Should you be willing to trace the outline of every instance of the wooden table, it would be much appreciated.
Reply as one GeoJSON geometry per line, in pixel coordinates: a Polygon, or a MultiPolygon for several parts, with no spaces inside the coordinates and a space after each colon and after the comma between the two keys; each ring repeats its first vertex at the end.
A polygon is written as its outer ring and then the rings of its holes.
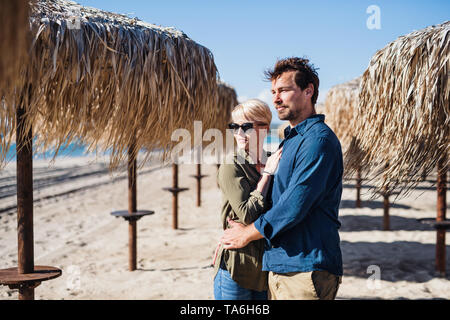
{"type": "Polygon", "coordinates": [[[121,217],[125,220],[129,222],[129,270],[132,271],[136,270],[137,264],[137,229],[136,222],[144,216],[154,214],[154,211],[146,210],[139,210],[135,212],[131,212],[131,213],[127,210],[122,210],[118,211],[114,211],[110,213],[117,218],[121,217]]]}
{"type": "Polygon", "coordinates": [[[30,273],[26,273],[22,274],[18,272],[18,268],[16,267],[5,269],[0,270],[0,285],[7,285],[11,289],[19,289],[19,294],[24,291],[26,295],[31,295],[32,293],[33,297],[27,296],[28,299],[34,299],[34,288],[40,285],[41,282],[53,279],[61,276],[62,272],[60,269],[54,267],[48,266],[34,266],[34,272],[30,273]]]}

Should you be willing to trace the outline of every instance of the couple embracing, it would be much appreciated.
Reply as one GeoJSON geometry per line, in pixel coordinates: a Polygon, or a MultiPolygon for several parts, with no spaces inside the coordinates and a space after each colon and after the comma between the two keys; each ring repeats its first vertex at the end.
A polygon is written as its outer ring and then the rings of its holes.
{"type": "Polygon", "coordinates": [[[342,260],[340,246],[338,212],[342,191],[343,160],[340,143],[334,133],[324,122],[324,116],[315,112],[315,105],[318,95],[319,80],[317,73],[308,60],[299,58],[288,58],[277,62],[274,68],[266,73],[272,85],[272,99],[280,119],[289,122],[278,150],[263,163],[262,143],[269,128],[272,116],[268,105],[256,98],[237,105],[232,112],[232,123],[228,126],[233,130],[237,145],[237,151],[230,160],[221,165],[218,172],[218,182],[223,196],[222,219],[224,231],[215,255],[214,266],[214,298],[219,300],[312,299],[335,299],[342,277],[342,260]],[[249,148],[251,139],[256,139],[256,148],[249,148]]]}

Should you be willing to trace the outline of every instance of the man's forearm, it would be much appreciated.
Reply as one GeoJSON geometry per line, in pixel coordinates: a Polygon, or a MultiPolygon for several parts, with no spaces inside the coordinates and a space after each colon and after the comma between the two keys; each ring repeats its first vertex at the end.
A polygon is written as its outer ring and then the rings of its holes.
{"type": "Polygon", "coordinates": [[[225,230],[223,235],[221,241],[224,245],[224,249],[233,249],[242,248],[252,241],[264,238],[261,234],[256,228],[253,223],[249,225],[245,226],[239,223],[232,221],[230,218],[228,221],[231,227],[231,228],[225,230]]]}
{"type": "Polygon", "coordinates": [[[254,224],[254,223],[251,224],[246,227],[249,229],[248,232],[248,238],[249,242],[257,240],[264,238],[262,234],[257,230],[254,224]]]}

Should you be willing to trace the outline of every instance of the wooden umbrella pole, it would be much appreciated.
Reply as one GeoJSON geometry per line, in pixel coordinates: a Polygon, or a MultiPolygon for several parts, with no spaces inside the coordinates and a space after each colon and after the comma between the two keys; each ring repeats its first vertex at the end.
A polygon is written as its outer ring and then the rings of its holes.
{"type": "MultiPolygon", "coordinates": [[[[137,176],[136,172],[137,168],[137,161],[133,154],[135,146],[132,143],[128,150],[128,210],[129,214],[137,212],[137,176]]],[[[137,262],[136,264],[137,256],[137,234],[136,219],[129,219],[129,270],[132,271],[136,270],[137,262]]]]}
{"type": "MultiPolygon", "coordinates": [[[[34,250],[33,227],[33,184],[32,161],[32,131],[31,126],[26,132],[26,112],[25,107],[21,106],[17,108],[16,115],[17,124],[16,129],[17,183],[17,212],[18,252],[18,273],[23,274],[34,273],[34,250]]],[[[34,300],[34,288],[26,286],[20,286],[19,291],[19,300],[34,300]]]]}
{"type": "Polygon", "coordinates": [[[421,179],[423,181],[425,181],[427,177],[427,174],[425,168],[422,170],[421,179]]]}
{"type": "MultiPolygon", "coordinates": [[[[173,195],[173,208],[172,221],[172,225],[173,229],[177,229],[178,227],[178,192],[174,192],[173,195]]],[[[174,190],[178,189],[178,164],[173,164],[172,171],[173,169],[173,188],[174,190]]]]}
{"type": "MultiPolygon", "coordinates": [[[[444,169],[445,157],[438,162],[437,174],[438,172],[437,181],[437,213],[436,222],[442,222],[446,220],[446,184],[447,168],[444,169]]],[[[445,241],[446,234],[446,230],[437,228],[436,251],[436,269],[441,276],[445,276],[446,270],[446,239],[445,241]]]]}
{"type": "Polygon", "coordinates": [[[387,231],[390,230],[390,222],[389,209],[390,205],[389,204],[389,195],[387,190],[385,187],[383,197],[383,230],[387,231]]]}
{"type": "MultiPolygon", "coordinates": [[[[389,192],[387,187],[386,185],[383,189],[383,230],[387,231],[390,230],[390,225],[389,206],[390,208],[389,201],[389,192]]],[[[387,162],[385,165],[385,170],[387,170],[389,166],[389,165],[387,162]]]]}
{"type": "Polygon", "coordinates": [[[200,207],[201,205],[201,177],[202,179],[201,170],[201,164],[197,164],[197,207],[200,207]]]}
{"type": "Polygon", "coordinates": [[[188,190],[190,189],[188,188],[179,188],[178,185],[178,165],[175,161],[172,166],[172,187],[164,188],[163,189],[172,193],[172,228],[174,229],[178,229],[178,193],[188,190]]]}
{"type": "Polygon", "coordinates": [[[356,208],[361,208],[361,200],[360,196],[361,192],[361,167],[358,167],[357,171],[356,184],[356,193],[357,191],[356,200],[356,208]]]}

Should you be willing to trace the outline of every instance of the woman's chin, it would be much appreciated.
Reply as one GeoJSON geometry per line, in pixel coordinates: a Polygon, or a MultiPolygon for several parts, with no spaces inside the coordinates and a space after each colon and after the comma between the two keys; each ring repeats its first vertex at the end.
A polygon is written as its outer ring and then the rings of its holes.
{"type": "Polygon", "coordinates": [[[248,148],[248,144],[247,141],[236,141],[237,148],[241,149],[245,149],[248,148]]]}

